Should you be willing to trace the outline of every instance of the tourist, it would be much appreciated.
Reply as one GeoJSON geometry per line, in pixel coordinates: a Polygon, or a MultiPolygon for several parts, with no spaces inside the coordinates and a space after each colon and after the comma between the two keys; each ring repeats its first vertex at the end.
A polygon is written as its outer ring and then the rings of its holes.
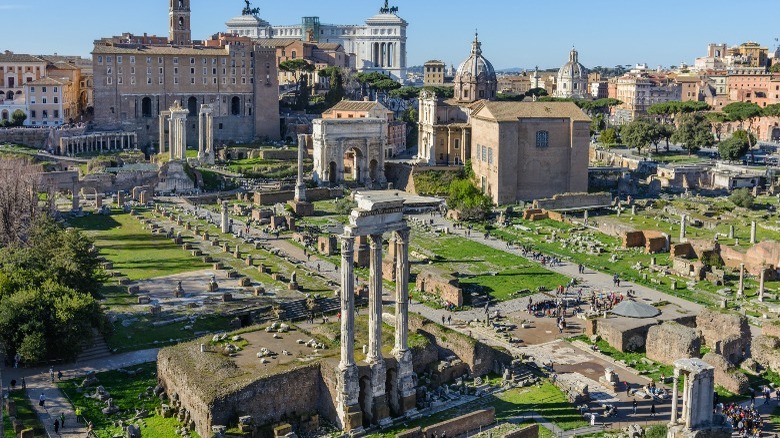
{"type": "Polygon", "coordinates": [[[50,368],[49,372],[50,376],[51,382],[54,383],[54,376],[55,376],[53,368],[50,368]]]}
{"type": "Polygon", "coordinates": [[[64,430],[65,426],[65,414],[66,413],[62,412],[60,414],[60,425],[64,430]]]}
{"type": "Polygon", "coordinates": [[[637,412],[637,408],[638,404],[635,398],[632,403],[633,413],[635,416],[637,412]]]}
{"type": "Polygon", "coordinates": [[[42,392],[39,398],[39,406],[45,408],[45,404],[46,398],[45,394],[42,392]]]}
{"type": "Polygon", "coordinates": [[[654,400],[651,405],[650,411],[651,417],[655,418],[656,413],[656,409],[655,402],[654,400]]]}
{"type": "Polygon", "coordinates": [[[60,425],[59,419],[55,419],[54,422],[54,432],[59,435],[59,431],[60,425]]]}
{"type": "Polygon", "coordinates": [[[445,316],[443,314],[441,317],[442,325],[444,325],[446,320],[445,316]]]}
{"type": "MultiPolygon", "coordinates": [[[[23,391],[26,390],[26,382],[24,377],[22,377],[21,380],[21,386],[23,391]]],[[[779,398],[780,400],[780,397],[779,398]]]]}
{"type": "Polygon", "coordinates": [[[14,357],[14,368],[18,368],[19,366],[20,360],[21,362],[21,357],[19,353],[17,353],[14,357]]]}
{"type": "MultiPolygon", "coordinates": [[[[57,373],[57,379],[61,381],[63,376],[63,374],[61,370],[60,369],[57,373]]],[[[181,282],[178,283],[181,284],[181,282]]]]}
{"type": "Polygon", "coordinates": [[[451,322],[452,318],[450,314],[447,318],[447,325],[451,325],[451,322]]]}

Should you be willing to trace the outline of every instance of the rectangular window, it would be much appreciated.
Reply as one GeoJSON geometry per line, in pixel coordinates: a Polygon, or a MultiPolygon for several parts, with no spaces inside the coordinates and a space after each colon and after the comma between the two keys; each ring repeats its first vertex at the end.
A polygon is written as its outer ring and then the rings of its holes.
{"type": "Polygon", "coordinates": [[[121,64],[122,62],[122,56],[117,56],[117,64],[121,64]]]}
{"type": "Polygon", "coordinates": [[[37,117],[36,110],[31,110],[31,118],[35,118],[37,117]]]}
{"type": "Polygon", "coordinates": [[[147,77],[147,85],[151,85],[152,83],[152,79],[151,77],[147,77]]]}
{"type": "Polygon", "coordinates": [[[47,97],[43,97],[42,99],[42,103],[44,104],[48,103],[47,101],[47,97]]]}
{"type": "Polygon", "coordinates": [[[163,57],[158,57],[158,64],[162,64],[163,62],[163,57]]]}
{"type": "Polygon", "coordinates": [[[215,75],[217,75],[217,69],[215,68],[212,69],[212,74],[215,75]]]}
{"type": "Polygon", "coordinates": [[[146,57],[146,62],[147,64],[151,64],[152,60],[152,58],[150,57],[146,57]]]}
{"type": "Polygon", "coordinates": [[[491,147],[492,148],[488,148],[488,164],[493,164],[493,148],[491,147]]]}
{"type": "Polygon", "coordinates": [[[129,59],[130,59],[130,63],[133,64],[135,63],[135,56],[130,56],[129,59]]]}
{"type": "Polygon", "coordinates": [[[190,70],[190,74],[193,75],[195,74],[195,68],[191,68],[190,70]]]}
{"type": "Polygon", "coordinates": [[[151,67],[147,67],[146,75],[147,73],[147,75],[151,75],[152,73],[152,69],[151,67]]]}
{"type": "Polygon", "coordinates": [[[135,74],[135,67],[131,67],[130,75],[131,74],[135,74]]]}
{"type": "Polygon", "coordinates": [[[482,147],[482,161],[485,162],[487,161],[487,147],[483,146],[482,147]]]}
{"type": "Polygon", "coordinates": [[[33,93],[35,92],[35,87],[30,87],[30,92],[33,93]]]}
{"type": "Polygon", "coordinates": [[[42,92],[45,93],[47,92],[47,87],[42,87],[42,92]]]}
{"type": "Polygon", "coordinates": [[[191,80],[191,84],[195,84],[195,79],[194,77],[189,80],[191,80]]]}
{"type": "Polygon", "coordinates": [[[98,56],[98,64],[101,65],[103,64],[103,56],[98,56]]]}
{"type": "Polygon", "coordinates": [[[173,64],[176,64],[177,66],[178,62],[178,57],[174,57],[173,60],[173,64]]]}
{"type": "Polygon", "coordinates": [[[53,103],[59,103],[59,101],[58,97],[55,96],[53,99],[53,103]]]}
{"type": "Polygon", "coordinates": [[[123,84],[123,78],[124,77],[120,76],[118,78],[118,84],[123,84]]]}
{"type": "Polygon", "coordinates": [[[195,64],[195,58],[190,58],[190,62],[191,64],[195,64]]]}
{"type": "Polygon", "coordinates": [[[48,118],[48,110],[42,110],[42,118],[48,118]]]}
{"type": "Polygon", "coordinates": [[[207,67],[203,67],[203,73],[202,73],[204,76],[208,74],[208,71],[207,67]]]}
{"type": "Polygon", "coordinates": [[[159,74],[162,75],[163,75],[163,69],[161,66],[159,69],[159,74]]]}
{"type": "Polygon", "coordinates": [[[59,118],[59,110],[54,110],[53,113],[53,117],[55,118],[59,118]]]}
{"type": "Polygon", "coordinates": [[[108,85],[111,85],[112,83],[112,76],[111,78],[110,76],[106,78],[106,81],[108,85]]]}
{"type": "Polygon", "coordinates": [[[178,81],[178,77],[174,77],[174,84],[178,84],[179,83],[178,81]]]}
{"type": "Polygon", "coordinates": [[[549,135],[548,131],[540,130],[542,131],[537,131],[536,136],[536,147],[540,148],[544,148],[548,147],[549,135]]]}
{"type": "Polygon", "coordinates": [[[178,67],[174,67],[174,75],[177,75],[178,73],[178,67]]]}

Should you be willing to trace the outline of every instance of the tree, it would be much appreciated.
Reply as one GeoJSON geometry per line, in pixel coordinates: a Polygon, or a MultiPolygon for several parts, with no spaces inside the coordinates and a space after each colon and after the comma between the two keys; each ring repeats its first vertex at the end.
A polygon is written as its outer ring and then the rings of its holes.
{"type": "Polygon", "coordinates": [[[14,126],[22,126],[24,122],[27,118],[27,115],[21,109],[17,109],[12,113],[11,120],[11,125],[14,126]]]}
{"type": "Polygon", "coordinates": [[[403,112],[401,116],[402,121],[406,122],[407,131],[406,135],[407,145],[416,145],[418,141],[418,109],[412,106],[408,106],[403,112]]]}
{"type": "Polygon", "coordinates": [[[721,158],[729,161],[733,161],[737,160],[745,154],[749,149],[749,143],[744,139],[733,136],[718,144],[718,150],[721,158]]]}
{"type": "Polygon", "coordinates": [[[437,97],[445,99],[452,98],[454,97],[454,87],[440,86],[424,86],[423,89],[430,92],[433,92],[437,97]]]}
{"type": "Polygon", "coordinates": [[[539,97],[548,96],[548,92],[544,88],[538,87],[537,88],[533,88],[528,90],[525,94],[526,96],[531,97],[539,97]]]}
{"type": "Polygon", "coordinates": [[[732,137],[735,137],[749,146],[756,143],[756,137],[752,134],[744,130],[736,130],[732,135],[732,137]]]}
{"type": "Polygon", "coordinates": [[[453,180],[449,187],[447,203],[449,207],[457,210],[461,213],[461,217],[468,219],[481,219],[492,209],[492,199],[480,191],[471,180],[463,178],[453,180]]]}
{"type": "Polygon", "coordinates": [[[307,74],[314,71],[315,67],[304,59],[299,58],[282,61],[279,66],[279,69],[286,72],[292,73],[296,86],[295,95],[296,99],[296,107],[300,108],[301,100],[301,93],[307,93],[306,104],[302,107],[305,108],[308,103],[308,98],[309,90],[304,90],[304,88],[308,88],[307,74]],[[304,86],[304,81],[306,82],[304,86]]]}
{"type": "Polygon", "coordinates": [[[411,86],[404,86],[390,91],[389,96],[406,100],[410,100],[418,97],[420,92],[423,88],[411,86]]]}
{"type": "MultiPolygon", "coordinates": [[[[761,116],[762,112],[761,107],[754,103],[750,102],[733,102],[723,107],[722,111],[727,114],[730,120],[739,122],[740,128],[743,128],[743,122],[747,121],[748,123],[747,131],[752,133],[752,127],[755,119],[761,116]]],[[[751,149],[753,145],[752,141],[749,145],[751,149]]]]}
{"type": "Polygon", "coordinates": [[[605,119],[603,114],[598,114],[591,118],[590,131],[591,135],[598,133],[602,131],[606,128],[606,124],[605,119]]]}
{"type": "Polygon", "coordinates": [[[518,102],[523,100],[526,96],[523,94],[509,94],[497,93],[496,98],[497,101],[514,101],[518,102]]]}
{"type": "Polygon", "coordinates": [[[742,188],[733,191],[729,197],[730,201],[737,206],[749,209],[753,206],[754,202],[754,198],[750,190],[746,188],[742,188]]]}
{"type": "Polygon", "coordinates": [[[603,98],[592,101],[584,100],[577,101],[577,105],[588,113],[588,115],[599,114],[604,114],[608,112],[611,107],[619,105],[623,103],[623,102],[617,99],[611,98],[603,98]]]}
{"type": "Polygon", "coordinates": [[[607,146],[614,145],[617,141],[617,131],[613,128],[607,128],[601,133],[600,138],[601,143],[607,146]]]}
{"type": "Polygon", "coordinates": [[[38,204],[38,191],[41,168],[24,159],[0,159],[0,246],[5,246],[26,240],[29,228],[39,213],[38,204]]]}
{"type": "Polygon", "coordinates": [[[344,80],[341,70],[337,67],[333,66],[334,67],[329,67],[320,71],[320,75],[326,74],[329,78],[329,89],[325,96],[325,106],[329,108],[341,101],[345,97],[344,80]]]}
{"type": "Polygon", "coordinates": [[[300,110],[304,110],[308,107],[311,94],[310,93],[310,89],[308,84],[308,80],[306,75],[302,75],[299,84],[298,90],[296,94],[296,102],[295,107],[300,110]]]}
{"type": "Polygon", "coordinates": [[[680,116],[679,125],[677,129],[671,137],[671,140],[676,143],[681,144],[687,149],[689,155],[703,147],[714,145],[714,139],[712,133],[712,128],[710,122],[702,115],[698,113],[687,113],[680,116]]]}
{"type": "MultiPolygon", "coordinates": [[[[769,117],[776,117],[780,116],[780,104],[771,104],[764,107],[762,109],[762,116],[769,117]]],[[[776,65],[780,66],[780,62],[774,65],[776,65]]]]}
{"type": "Polygon", "coordinates": [[[28,238],[0,249],[0,343],[7,353],[12,355],[18,352],[27,362],[37,362],[46,359],[60,358],[69,359],[77,356],[83,341],[91,338],[91,328],[102,321],[101,311],[96,297],[103,280],[96,252],[92,250],[92,241],[76,231],[68,230],[44,214],[38,217],[30,227],[28,238]]]}
{"type": "Polygon", "coordinates": [[[648,122],[642,119],[636,119],[631,122],[623,126],[621,130],[621,140],[630,148],[636,148],[638,154],[641,154],[641,150],[649,145],[653,140],[653,126],[648,122]]]}
{"type": "Polygon", "coordinates": [[[780,73],[780,62],[776,61],[770,66],[769,71],[769,72],[774,73],[780,73]]]}

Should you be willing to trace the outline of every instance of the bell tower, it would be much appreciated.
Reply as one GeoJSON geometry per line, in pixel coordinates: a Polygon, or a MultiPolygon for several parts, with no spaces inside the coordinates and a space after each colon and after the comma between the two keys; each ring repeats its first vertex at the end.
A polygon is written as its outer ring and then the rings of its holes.
{"type": "Polygon", "coordinates": [[[169,40],[171,44],[178,45],[187,45],[191,44],[190,7],[190,0],[170,0],[170,10],[169,14],[170,22],[169,40]]]}

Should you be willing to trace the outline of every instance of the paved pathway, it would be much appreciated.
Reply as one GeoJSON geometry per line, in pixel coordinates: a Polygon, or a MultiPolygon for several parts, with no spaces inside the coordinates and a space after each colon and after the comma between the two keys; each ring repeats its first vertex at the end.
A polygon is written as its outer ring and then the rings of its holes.
{"type": "MultiPolygon", "coordinates": [[[[73,407],[67,398],[52,382],[48,366],[38,368],[4,368],[2,386],[8,389],[10,380],[16,379],[18,389],[23,376],[25,380],[29,399],[40,420],[51,437],[56,437],[53,425],[55,418],[59,418],[61,413],[65,413],[65,428],[60,428],[60,436],[73,437],[86,437],[86,425],[76,423],[76,418],[73,407]],[[44,408],[38,405],[40,394],[45,394],[46,400],[44,408]]],[[[158,349],[152,349],[120,354],[107,358],[75,363],[53,368],[55,373],[62,371],[64,380],[82,376],[91,371],[100,372],[136,365],[156,360],[158,349]]]]}

